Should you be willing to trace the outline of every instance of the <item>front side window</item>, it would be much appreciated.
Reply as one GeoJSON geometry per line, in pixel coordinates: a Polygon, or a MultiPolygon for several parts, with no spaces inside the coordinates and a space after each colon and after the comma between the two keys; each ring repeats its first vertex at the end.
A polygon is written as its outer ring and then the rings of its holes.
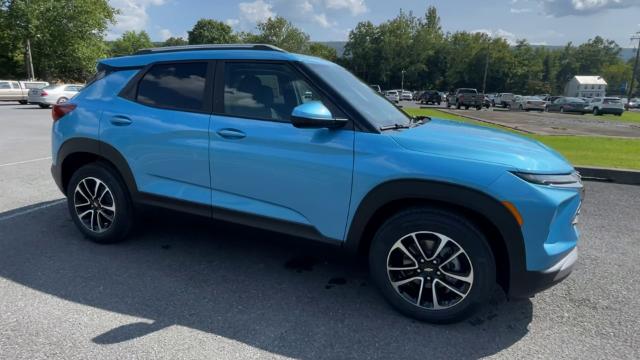
{"type": "Polygon", "coordinates": [[[377,127],[383,127],[397,124],[408,125],[412,122],[408,116],[389,101],[374,91],[365,83],[348,71],[340,66],[332,63],[324,62],[309,62],[304,64],[319,77],[347,98],[350,104],[372,124],[377,127]]]}
{"type": "Polygon", "coordinates": [[[20,89],[20,85],[16,82],[12,82],[11,84],[14,89],[20,89]]]}
{"type": "Polygon", "coordinates": [[[322,101],[328,108],[329,105],[326,100],[322,99],[317,90],[310,84],[296,71],[287,64],[273,63],[227,62],[224,67],[224,114],[232,116],[277,121],[289,121],[294,108],[303,103],[311,101],[322,101]]]}
{"type": "Polygon", "coordinates": [[[207,63],[203,62],[190,63],[159,64],[155,65],[143,76],[138,85],[136,98],[137,102],[147,105],[165,108],[188,111],[202,111],[205,97],[205,88],[207,73],[207,63]]]}

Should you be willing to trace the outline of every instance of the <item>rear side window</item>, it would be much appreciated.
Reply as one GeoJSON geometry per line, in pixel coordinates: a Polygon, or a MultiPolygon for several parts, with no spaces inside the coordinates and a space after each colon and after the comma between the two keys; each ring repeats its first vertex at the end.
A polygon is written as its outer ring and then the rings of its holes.
{"type": "Polygon", "coordinates": [[[203,110],[207,72],[207,63],[203,62],[190,63],[160,64],[155,65],[143,76],[138,85],[136,101],[143,104],[158,107],[188,111],[199,111],[203,110]]]}
{"type": "Polygon", "coordinates": [[[11,89],[11,87],[9,83],[7,82],[0,82],[0,89],[11,89]]]}

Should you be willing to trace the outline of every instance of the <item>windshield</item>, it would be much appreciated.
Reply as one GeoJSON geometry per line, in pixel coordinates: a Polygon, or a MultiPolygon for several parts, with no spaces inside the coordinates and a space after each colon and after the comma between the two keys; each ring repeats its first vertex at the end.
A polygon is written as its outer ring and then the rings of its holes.
{"type": "Polygon", "coordinates": [[[574,98],[568,97],[570,98],[566,98],[567,102],[580,103],[584,103],[585,101],[579,98],[574,98]]]}
{"type": "MultiPolygon", "coordinates": [[[[411,122],[410,118],[386,99],[345,69],[335,64],[310,62],[305,64],[315,73],[329,84],[337,91],[342,94],[349,94],[347,98],[350,104],[370,122],[377,128],[397,124],[409,125],[411,122]]],[[[394,95],[398,92],[389,92],[388,95],[394,95]]]]}

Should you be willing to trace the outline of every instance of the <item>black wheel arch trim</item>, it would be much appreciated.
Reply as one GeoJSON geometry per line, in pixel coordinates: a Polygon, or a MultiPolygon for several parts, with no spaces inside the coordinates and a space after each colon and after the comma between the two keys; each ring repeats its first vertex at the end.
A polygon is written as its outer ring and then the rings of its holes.
{"type": "Polygon", "coordinates": [[[526,274],[526,265],[524,240],[520,226],[509,211],[495,198],[478,190],[450,183],[417,179],[415,180],[394,180],[380,184],[370,191],[359,204],[349,228],[344,246],[349,252],[360,252],[363,244],[367,244],[369,239],[364,239],[366,229],[378,211],[387,205],[397,201],[410,200],[415,200],[445,204],[469,210],[487,219],[500,234],[508,257],[509,278],[504,280],[508,289],[521,288],[523,284],[519,284],[524,278],[526,274]]]}
{"type": "Polygon", "coordinates": [[[65,188],[67,179],[63,179],[63,166],[66,160],[72,155],[80,153],[85,153],[94,155],[107,160],[116,168],[134,199],[138,198],[138,188],[132,172],[127,162],[122,154],[112,146],[100,140],[88,138],[71,138],[63,143],[60,147],[57,155],[56,162],[52,167],[52,173],[57,185],[63,193],[66,193],[65,188]]]}

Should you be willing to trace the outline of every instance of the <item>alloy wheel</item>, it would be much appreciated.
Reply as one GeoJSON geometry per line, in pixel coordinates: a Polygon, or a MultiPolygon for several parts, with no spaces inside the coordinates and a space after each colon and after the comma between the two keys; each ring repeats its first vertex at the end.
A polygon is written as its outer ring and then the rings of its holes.
{"type": "Polygon", "coordinates": [[[101,233],[109,229],[113,223],[116,213],[116,206],[113,194],[107,185],[102,181],[93,177],[87,177],[80,181],[77,185],[74,192],[74,207],[79,220],[87,229],[93,232],[101,233]]]}
{"type": "Polygon", "coordinates": [[[464,249],[452,239],[440,233],[421,231],[408,234],[396,241],[389,251],[387,258],[387,272],[390,283],[399,295],[414,305],[431,310],[440,310],[449,308],[458,304],[467,297],[472,287],[474,279],[473,266],[469,257],[464,249]]]}

